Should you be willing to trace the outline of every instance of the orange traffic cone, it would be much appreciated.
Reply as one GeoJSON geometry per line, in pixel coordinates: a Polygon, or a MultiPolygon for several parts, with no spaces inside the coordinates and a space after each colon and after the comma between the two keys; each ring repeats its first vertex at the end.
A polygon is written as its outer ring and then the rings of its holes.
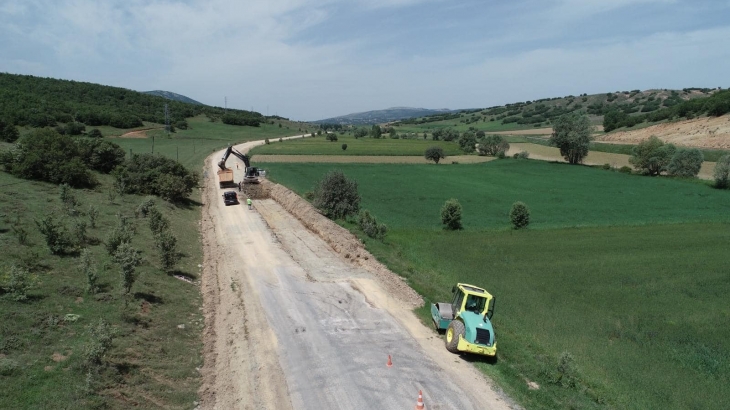
{"type": "Polygon", "coordinates": [[[417,402],[415,408],[415,410],[424,410],[425,408],[425,407],[422,396],[422,392],[423,391],[419,390],[419,394],[417,402]]]}
{"type": "Polygon", "coordinates": [[[391,359],[391,355],[388,355],[387,367],[392,367],[393,364],[391,359]]]}

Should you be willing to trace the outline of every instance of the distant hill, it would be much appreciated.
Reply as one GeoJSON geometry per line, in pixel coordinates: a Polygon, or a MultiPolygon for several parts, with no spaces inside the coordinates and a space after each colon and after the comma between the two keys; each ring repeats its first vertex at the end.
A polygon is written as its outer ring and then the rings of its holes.
{"type": "Polygon", "coordinates": [[[189,99],[192,103],[122,88],[90,83],[14,74],[0,73],[0,119],[17,126],[45,127],[78,122],[90,126],[107,125],[118,128],[131,128],[141,126],[143,121],[165,124],[164,105],[168,105],[170,118],[173,122],[203,114],[227,124],[257,126],[266,120],[260,113],[250,111],[229,109],[204,105],[189,99]]]}
{"type": "Polygon", "coordinates": [[[453,110],[445,109],[433,109],[402,107],[394,107],[386,109],[370,111],[350,114],[331,118],[315,121],[312,123],[319,124],[363,125],[379,124],[406,119],[453,112],[453,110]]]}
{"type": "Polygon", "coordinates": [[[476,110],[463,110],[459,112],[445,113],[401,120],[399,124],[429,124],[439,127],[457,123],[478,125],[478,123],[493,122],[501,124],[515,124],[524,128],[550,127],[553,120],[565,114],[573,112],[588,114],[594,123],[602,123],[605,115],[611,113],[609,122],[604,124],[607,131],[612,129],[635,125],[645,122],[651,123],[665,120],[672,117],[696,116],[702,113],[714,113],[718,109],[712,109],[710,105],[724,104],[724,98],[715,98],[725,96],[727,91],[705,88],[686,88],[681,90],[662,89],[619,91],[600,94],[558,97],[519,102],[476,110]]]}
{"type": "Polygon", "coordinates": [[[168,91],[158,90],[152,91],[146,91],[142,93],[146,94],[153,95],[165,98],[170,100],[177,101],[190,104],[199,105],[205,105],[184,95],[182,95],[168,91]]]}

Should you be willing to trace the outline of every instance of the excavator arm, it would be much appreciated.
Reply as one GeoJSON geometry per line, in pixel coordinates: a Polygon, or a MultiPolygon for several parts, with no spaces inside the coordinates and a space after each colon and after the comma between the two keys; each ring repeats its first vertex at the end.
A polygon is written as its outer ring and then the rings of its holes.
{"type": "Polygon", "coordinates": [[[228,146],[227,150],[226,150],[222,159],[218,163],[218,165],[221,170],[227,170],[226,163],[228,157],[232,154],[240,159],[244,162],[246,169],[250,168],[250,164],[249,157],[243,154],[236,150],[232,146],[228,146]]]}

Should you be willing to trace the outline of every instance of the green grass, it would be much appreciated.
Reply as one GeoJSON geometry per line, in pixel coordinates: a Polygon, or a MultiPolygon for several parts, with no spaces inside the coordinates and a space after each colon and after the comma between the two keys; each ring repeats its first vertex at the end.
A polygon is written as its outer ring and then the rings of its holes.
{"type": "Polygon", "coordinates": [[[415,132],[421,134],[425,132],[430,134],[433,130],[441,128],[453,128],[459,132],[463,132],[468,130],[472,127],[478,130],[484,131],[485,133],[494,132],[532,129],[536,128],[528,123],[528,125],[512,123],[504,124],[500,121],[479,121],[467,124],[460,121],[464,119],[478,114],[465,114],[459,119],[446,120],[421,124],[398,124],[395,128],[398,133],[415,132]]]}
{"type": "Polygon", "coordinates": [[[202,116],[188,119],[189,130],[178,130],[168,136],[164,130],[154,130],[147,133],[148,138],[112,138],[113,142],[119,145],[128,152],[139,153],[153,153],[153,136],[154,138],[154,152],[170,158],[177,159],[187,167],[198,169],[208,155],[231,144],[268,138],[275,139],[284,136],[301,135],[299,128],[294,128],[293,122],[288,128],[270,124],[262,124],[258,127],[225,125],[219,122],[211,122],[206,117],[202,116]]]}
{"type": "Polygon", "coordinates": [[[466,230],[497,229],[509,229],[508,213],[513,202],[523,201],[531,208],[531,229],[609,225],[626,225],[696,221],[730,220],[730,192],[714,190],[699,182],[673,180],[668,178],[649,178],[618,173],[587,167],[540,161],[508,159],[479,164],[402,165],[398,164],[315,164],[273,163],[261,164],[268,169],[270,178],[290,187],[300,194],[310,191],[323,174],[333,168],[341,169],[346,175],[358,182],[363,206],[392,228],[417,228],[440,229],[439,209],[448,198],[458,198],[464,209],[463,222],[466,230]]]}
{"type": "MultiPolygon", "coordinates": [[[[16,302],[0,296],[0,347],[5,358],[18,363],[18,370],[9,376],[0,376],[0,408],[17,409],[56,408],[126,408],[136,404],[143,409],[156,407],[150,398],[173,408],[191,408],[197,396],[200,378],[196,368],[202,365],[200,334],[202,330],[201,297],[198,286],[184,282],[162,272],[147,220],[134,218],[134,209],[144,200],[141,196],[126,195],[109,204],[107,191],[111,186],[111,177],[101,176],[102,185],[95,190],[72,190],[80,203],[81,216],[70,217],[62,210],[57,187],[46,183],[20,180],[0,172],[0,246],[3,250],[0,272],[6,273],[11,265],[27,266],[39,277],[40,285],[26,302],[16,302]],[[62,217],[68,227],[76,220],[89,220],[84,214],[92,203],[100,212],[97,228],[87,230],[91,240],[88,246],[98,267],[102,295],[85,294],[86,277],[78,269],[79,255],[54,256],[50,254],[33,222],[49,213],[62,217]],[[107,254],[102,241],[117,222],[117,212],[131,217],[138,230],[131,245],[142,251],[143,263],[138,269],[139,276],[132,290],[133,298],[126,312],[120,292],[120,272],[107,254]],[[82,367],[82,348],[87,341],[86,326],[101,317],[112,324],[119,334],[98,375],[94,376],[95,394],[85,394],[86,371],[82,367]],[[29,245],[20,245],[10,229],[17,217],[29,234],[29,245]],[[67,313],[81,315],[76,322],[66,322],[62,320],[67,313]],[[66,360],[54,362],[53,353],[69,356],[66,360]]],[[[200,205],[194,200],[184,207],[172,207],[157,199],[158,208],[167,216],[183,257],[177,266],[178,273],[195,279],[199,276],[202,251],[197,233],[200,205]]]]}
{"type": "MultiPolygon", "coordinates": [[[[473,357],[468,360],[495,379],[513,397],[528,408],[616,408],[639,409],[729,408],[730,404],[730,308],[726,296],[730,290],[730,260],[727,255],[730,239],[730,191],[718,191],[700,183],[625,175],[592,168],[533,161],[506,160],[474,165],[424,166],[338,164],[345,174],[358,181],[363,205],[390,228],[385,243],[362,237],[376,257],[402,276],[429,301],[448,301],[452,284],[458,281],[483,285],[497,296],[495,321],[500,357],[495,365],[473,357]],[[464,207],[465,230],[456,233],[441,230],[438,209],[448,197],[457,197],[464,207]],[[532,210],[532,225],[527,231],[509,230],[507,214],[513,200],[524,200],[532,210]],[[559,356],[568,351],[573,357],[574,386],[557,384],[559,356]],[[539,383],[540,390],[529,390],[527,380],[539,383]]],[[[302,194],[332,165],[267,163],[270,176],[302,194]]],[[[425,323],[429,322],[427,307],[416,311],[425,323]]],[[[341,223],[359,234],[353,223],[341,223]]]]}
{"type": "Polygon", "coordinates": [[[311,138],[287,140],[257,147],[250,151],[252,155],[348,155],[356,156],[361,155],[406,156],[423,156],[426,150],[432,146],[441,146],[447,156],[464,154],[456,142],[437,141],[418,139],[409,140],[385,138],[377,139],[368,137],[355,139],[352,135],[338,135],[338,141],[327,141],[324,135],[311,138]],[[347,144],[347,149],[342,151],[342,144],[347,144]]]}

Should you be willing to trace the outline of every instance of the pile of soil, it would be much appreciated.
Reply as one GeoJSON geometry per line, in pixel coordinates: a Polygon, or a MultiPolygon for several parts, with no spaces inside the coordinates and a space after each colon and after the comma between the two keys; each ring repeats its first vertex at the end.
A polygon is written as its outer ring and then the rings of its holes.
{"type": "Polygon", "coordinates": [[[347,230],[338,225],[323,215],[307,201],[285,187],[265,180],[261,185],[269,193],[270,197],[277,202],[291,214],[301,221],[303,225],[326,241],[333,249],[347,259],[360,266],[372,274],[386,291],[393,297],[413,308],[422,306],[424,302],[421,296],[409,287],[403,278],[390,271],[386,266],[376,260],[365,248],[360,240],[347,230]]]}

